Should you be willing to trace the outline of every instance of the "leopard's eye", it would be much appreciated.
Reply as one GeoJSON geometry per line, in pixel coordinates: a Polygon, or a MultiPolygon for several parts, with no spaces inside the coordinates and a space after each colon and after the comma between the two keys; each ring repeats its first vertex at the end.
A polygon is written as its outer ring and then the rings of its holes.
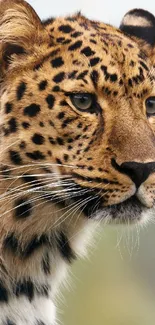
{"type": "Polygon", "coordinates": [[[147,117],[154,116],[155,114],[155,97],[149,97],[146,101],[145,103],[146,107],[146,114],[149,116],[147,117]]]}
{"type": "Polygon", "coordinates": [[[93,96],[91,94],[85,93],[78,93],[74,94],[71,94],[70,97],[72,104],[79,110],[84,111],[88,110],[92,107],[93,101],[93,96]]]}

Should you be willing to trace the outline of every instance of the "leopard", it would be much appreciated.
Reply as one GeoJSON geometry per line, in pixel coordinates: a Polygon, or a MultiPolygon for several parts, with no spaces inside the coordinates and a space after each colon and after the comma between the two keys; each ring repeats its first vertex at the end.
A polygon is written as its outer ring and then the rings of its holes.
{"type": "Polygon", "coordinates": [[[69,272],[70,266],[75,260],[87,254],[87,248],[92,241],[96,228],[106,224],[137,225],[145,224],[154,219],[155,207],[155,18],[152,13],[142,9],[134,9],[125,14],[119,28],[84,17],[80,12],[63,17],[51,18],[42,21],[30,4],[23,0],[0,0],[0,188],[0,325],[53,325],[57,324],[56,298],[69,272]]]}

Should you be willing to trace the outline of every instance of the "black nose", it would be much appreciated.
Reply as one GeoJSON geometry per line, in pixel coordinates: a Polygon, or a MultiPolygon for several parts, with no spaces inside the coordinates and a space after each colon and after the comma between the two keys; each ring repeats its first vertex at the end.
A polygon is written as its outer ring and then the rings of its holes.
{"type": "Polygon", "coordinates": [[[138,189],[142,183],[145,182],[151,173],[155,172],[155,163],[153,162],[145,163],[131,162],[127,162],[123,163],[120,165],[119,166],[115,160],[116,159],[112,159],[112,164],[114,168],[118,170],[118,171],[127,175],[128,175],[135,184],[138,189]]]}

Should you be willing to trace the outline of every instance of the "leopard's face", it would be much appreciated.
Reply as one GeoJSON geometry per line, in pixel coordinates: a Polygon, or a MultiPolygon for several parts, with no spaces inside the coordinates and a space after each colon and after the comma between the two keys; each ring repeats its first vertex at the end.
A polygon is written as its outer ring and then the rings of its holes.
{"type": "Polygon", "coordinates": [[[81,16],[76,16],[72,18],[59,19],[43,26],[49,37],[49,41],[45,43],[43,50],[36,48],[36,53],[21,56],[18,62],[11,63],[2,88],[1,105],[1,128],[2,132],[1,139],[2,154],[1,161],[3,165],[12,167],[11,173],[18,169],[20,175],[25,175],[37,183],[37,174],[34,170],[39,168],[44,176],[39,185],[46,186],[46,182],[51,174],[61,189],[56,193],[53,183],[48,183],[49,198],[57,203],[63,200],[66,204],[73,202],[80,206],[80,213],[90,218],[102,219],[107,218],[115,222],[136,222],[152,216],[154,212],[155,190],[155,116],[155,76],[149,56],[141,50],[137,42],[124,35],[121,31],[105,24],[92,22],[81,16]],[[30,168],[33,164],[33,172],[30,168]]]}

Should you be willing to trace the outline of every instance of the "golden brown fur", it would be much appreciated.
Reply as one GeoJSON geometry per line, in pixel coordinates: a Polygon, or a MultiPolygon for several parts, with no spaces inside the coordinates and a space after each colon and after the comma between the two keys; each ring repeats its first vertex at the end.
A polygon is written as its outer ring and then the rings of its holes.
{"type": "MultiPolygon", "coordinates": [[[[152,60],[154,60],[153,47],[135,38],[131,38],[112,26],[97,22],[91,21],[80,15],[58,19],[43,24],[30,6],[22,1],[1,0],[0,19],[1,101],[1,139],[0,143],[1,181],[0,191],[1,195],[0,206],[0,253],[2,264],[3,279],[16,281],[27,276],[33,279],[42,272],[40,265],[45,253],[52,243],[55,254],[59,251],[60,234],[65,233],[72,250],[76,252],[75,244],[72,240],[85,224],[88,218],[107,217],[122,222],[135,222],[143,219],[143,214],[149,214],[153,209],[155,195],[154,190],[155,175],[153,170],[137,192],[131,177],[126,172],[118,170],[123,163],[134,162],[144,164],[155,162],[155,116],[147,118],[145,102],[147,98],[155,96],[155,77],[152,60]],[[74,93],[87,93],[95,95],[96,111],[79,111],[73,104],[69,96],[74,93]],[[121,209],[122,215],[117,214],[110,215],[112,207],[123,209],[120,204],[136,194],[139,198],[141,206],[129,213],[130,205],[125,215],[121,209]],[[86,209],[86,205],[97,196],[93,206],[86,209]],[[35,242],[36,247],[30,251],[30,245],[35,242]]],[[[68,261],[73,253],[69,251],[68,261]]]]}
{"type": "MultiPolygon", "coordinates": [[[[77,179],[76,182],[87,187],[105,188],[105,184],[98,184],[87,181],[87,177],[98,178],[108,178],[109,182],[115,180],[123,185],[106,184],[106,193],[102,195],[108,197],[104,205],[110,205],[121,201],[130,194],[131,180],[125,175],[119,173],[111,167],[111,158],[116,157],[118,164],[128,161],[146,162],[154,159],[155,154],[153,124],[154,119],[147,120],[145,114],[144,99],[155,94],[155,85],[149,80],[153,72],[150,65],[150,72],[144,70],[144,81],[137,84],[133,82],[133,87],[128,88],[128,80],[133,78],[139,74],[139,57],[141,51],[136,43],[111,26],[89,21],[80,15],[74,17],[75,21],[68,22],[72,29],[84,34],[77,38],[83,41],[83,47],[89,46],[100,58],[100,62],[94,68],[90,66],[89,57],[80,54],[80,50],[68,52],[69,45],[59,44],[56,40],[62,36],[68,39],[68,34],[63,34],[58,27],[66,23],[66,19],[61,18],[44,27],[29,6],[23,5],[22,1],[12,2],[4,1],[4,10],[10,6],[2,20],[1,35],[6,42],[2,41],[2,49],[9,43],[14,43],[24,47],[26,54],[19,56],[13,55],[2,84],[1,109],[1,118],[2,130],[8,127],[8,121],[15,116],[18,122],[18,131],[6,136],[1,135],[1,163],[15,169],[11,171],[11,176],[21,175],[27,172],[39,174],[40,170],[28,166],[36,162],[28,158],[25,152],[32,152],[41,148],[41,153],[46,157],[40,165],[55,163],[58,158],[64,166],[54,166],[60,174],[70,175],[75,172],[86,178],[83,182],[77,179]],[[84,88],[84,92],[93,93],[97,91],[99,104],[103,112],[100,117],[93,114],[77,112],[64,93],[83,91],[84,88]],[[55,85],[52,79],[57,73],[61,72],[62,68],[52,69],[50,63],[53,51],[57,51],[57,55],[64,58],[65,63],[63,69],[65,77],[60,84],[62,92],[54,92],[56,110],[51,110],[52,116],[49,116],[49,109],[45,99],[55,85]],[[39,115],[35,117],[35,124],[32,118],[23,116],[23,108],[29,105],[29,103],[39,103],[42,108],[39,115]],[[64,109],[59,104],[61,100],[66,100],[68,104],[65,108],[67,118],[76,119],[66,128],[61,128],[62,121],[57,119],[57,115],[64,109]],[[11,163],[9,155],[9,149],[20,153],[22,161],[21,168],[11,163]],[[44,135],[45,144],[41,146],[34,145],[30,139],[36,131],[44,135]],[[108,74],[117,74],[117,82],[107,81],[100,68],[102,64],[108,68],[108,74]],[[17,100],[16,88],[24,81],[27,85],[26,93],[20,101],[17,100]],[[83,80],[68,78],[76,68],[78,72],[88,70],[89,72],[83,80]],[[51,146],[48,140],[49,136],[55,138],[60,137],[64,139],[64,144],[51,146]],[[42,93],[36,88],[40,81],[47,79],[49,87],[42,93]],[[94,69],[99,73],[99,80],[95,89],[90,77],[94,69]],[[5,106],[7,102],[13,103],[14,107],[11,113],[5,115],[5,106]],[[72,150],[68,150],[70,138],[74,138],[79,135],[79,140],[74,142],[72,150]],[[21,126],[22,122],[32,123],[31,127],[27,131],[21,126]],[[23,138],[26,143],[26,149],[19,149],[23,138]],[[49,124],[50,119],[56,125],[52,128],[49,124]],[[64,154],[68,155],[67,165],[64,159],[64,154]],[[135,61],[135,66],[130,66],[130,60],[135,61]],[[39,126],[40,121],[44,122],[45,128],[39,126]],[[92,35],[97,44],[90,42],[92,35]],[[37,64],[42,64],[38,70],[34,68],[37,64]],[[88,152],[84,151],[92,141],[88,152]],[[87,127],[88,129],[84,135],[82,130],[87,127]],[[106,93],[106,89],[112,91],[110,95],[106,93]],[[83,125],[82,129],[77,127],[79,123],[83,125]],[[89,166],[93,166],[93,170],[88,170],[89,166]],[[108,190],[113,190],[113,192],[108,195],[108,190]],[[123,85],[119,84],[123,78],[123,85]],[[75,60],[79,61],[72,65],[75,60]],[[53,152],[48,154],[49,150],[53,152]],[[9,24],[5,24],[9,20],[9,24]]],[[[51,215],[51,207],[42,202],[40,207],[35,209],[32,218],[15,223],[13,217],[14,199],[8,200],[7,196],[2,202],[1,213],[1,221],[3,225],[0,229],[5,236],[9,229],[18,235],[22,235],[22,241],[28,240],[35,232],[39,236],[42,232],[52,228],[55,218],[53,214],[49,219],[49,212],[51,215]],[[45,217],[38,219],[38,209],[45,217]]],[[[2,185],[2,194],[4,189],[22,186],[22,180],[15,179],[14,182],[4,179],[2,185]]],[[[147,181],[147,186],[151,186],[154,176],[147,181]]],[[[146,57],[145,62],[149,68],[150,59],[146,57]]],[[[29,194],[27,199],[37,194],[29,194]]]]}

